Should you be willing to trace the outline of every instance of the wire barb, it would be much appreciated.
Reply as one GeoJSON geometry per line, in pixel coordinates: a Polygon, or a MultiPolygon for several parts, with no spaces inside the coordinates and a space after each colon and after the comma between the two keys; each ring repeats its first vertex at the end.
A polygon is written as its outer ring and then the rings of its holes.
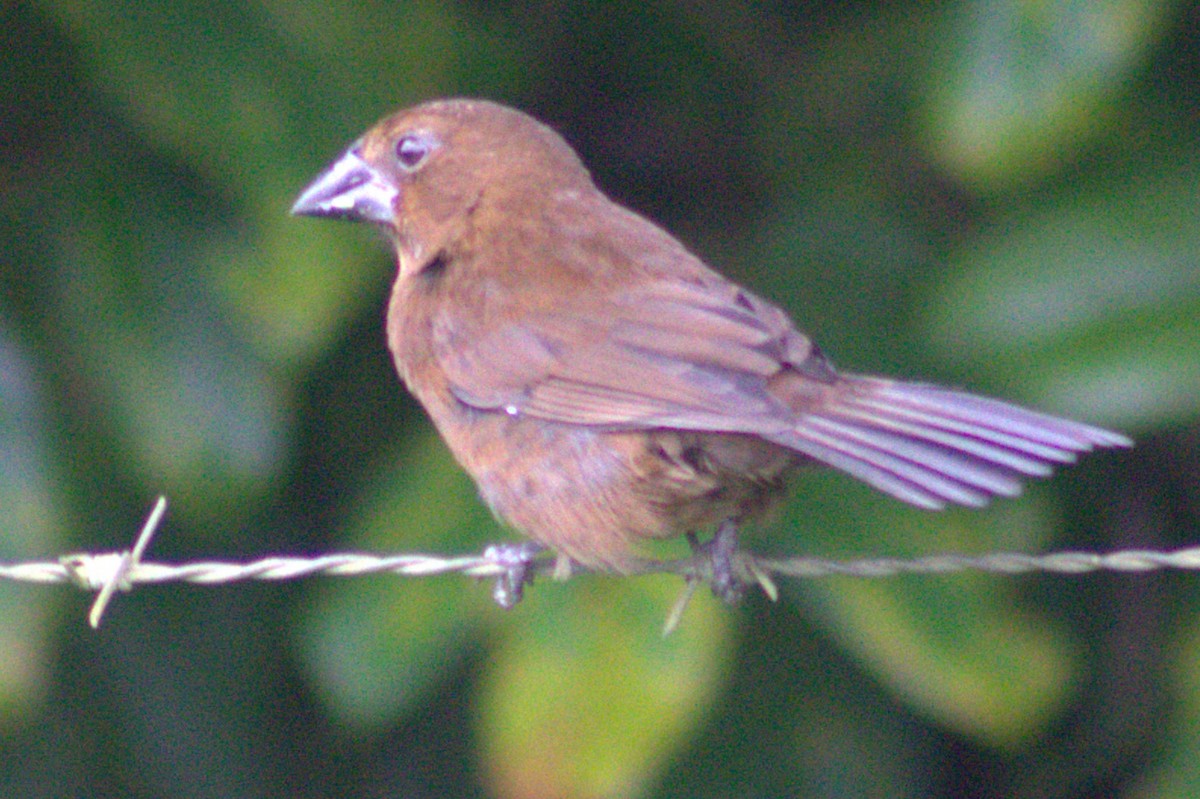
{"type": "MultiPolygon", "coordinates": [[[[452,557],[418,554],[382,555],[352,552],[311,557],[271,556],[248,562],[211,561],[176,564],[144,562],[144,555],[166,512],[167,500],[160,496],[152,507],[131,550],[107,553],[66,555],[54,562],[0,564],[0,579],[41,584],[69,582],[97,595],[89,614],[89,624],[95,629],[116,592],[144,584],[176,582],[210,585],[256,580],[275,581],[299,579],[318,575],[348,577],[381,574],[416,577],[456,573],[480,579],[492,579],[509,591],[504,596],[514,604],[520,597],[510,557],[498,557],[494,547],[479,555],[452,557]]],[[[881,557],[841,560],[813,557],[771,558],[739,550],[735,555],[739,568],[773,600],[779,595],[775,580],[780,577],[808,579],[833,576],[879,578],[907,574],[943,575],[971,571],[1008,575],[1039,573],[1078,575],[1100,571],[1133,574],[1164,570],[1200,571],[1200,546],[1169,551],[1121,550],[1108,553],[1066,551],[1037,555],[1012,552],[996,552],[979,555],[941,554],[912,558],[881,557]]],[[[688,585],[667,618],[667,631],[677,625],[698,584],[709,577],[695,555],[670,561],[643,560],[633,564],[630,574],[673,573],[684,577],[688,585]]],[[[554,556],[535,557],[535,552],[516,545],[525,558],[519,586],[524,586],[538,573],[560,578],[582,568],[574,563],[568,569],[554,556]]]]}

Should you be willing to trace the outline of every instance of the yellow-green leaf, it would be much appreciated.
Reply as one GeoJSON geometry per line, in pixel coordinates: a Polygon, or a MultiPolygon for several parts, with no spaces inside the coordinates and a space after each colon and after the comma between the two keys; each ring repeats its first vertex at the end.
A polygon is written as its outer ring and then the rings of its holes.
{"type": "Polygon", "coordinates": [[[675,577],[618,579],[582,576],[562,586],[541,585],[512,616],[511,623],[489,657],[480,695],[479,735],[489,781],[496,795],[509,799],[541,797],[630,797],[643,795],[704,718],[728,669],[731,612],[707,595],[697,595],[678,629],[666,638],[661,634],[662,622],[683,584],[675,577]]]}

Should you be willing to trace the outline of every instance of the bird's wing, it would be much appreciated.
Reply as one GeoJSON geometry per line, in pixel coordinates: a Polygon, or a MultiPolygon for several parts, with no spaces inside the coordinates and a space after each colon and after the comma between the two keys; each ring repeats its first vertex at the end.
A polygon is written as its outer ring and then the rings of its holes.
{"type": "Polygon", "coordinates": [[[607,297],[603,306],[567,298],[555,307],[524,316],[481,335],[464,334],[461,321],[434,323],[434,351],[458,399],[470,406],[560,422],[612,428],[661,427],[766,435],[786,427],[792,413],[767,391],[767,381],[786,367],[784,363],[820,357],[780,310],[725,281],[676,281],[656,282],[607,297]]]}
{"type": "Polygon", "coordinates": [[[1048,475],[1053,465],[1072,462],[1077,454],[1098,447],[1130,445],[1125,436],[997,401],[934,386],[852,375],[839,376],[779,309],[727,283],[697,284],[679,282],[650,285],[607,302],[603,319],[567,308],[542,313],[455,347],[450,342],[471,337],[435,334],[437,353],[457,397],[467,405],[561,422],[617,428],[658,427],[753,434],[844,471],[911,504],[933,509],[949,504],[983,505],[990,496],[1018,494],[1021,478],[1048,475]]]}

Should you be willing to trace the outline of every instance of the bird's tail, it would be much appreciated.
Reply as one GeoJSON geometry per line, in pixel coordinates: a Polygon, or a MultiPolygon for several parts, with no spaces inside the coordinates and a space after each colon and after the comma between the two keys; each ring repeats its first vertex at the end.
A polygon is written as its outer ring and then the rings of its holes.
{"type": "Polygon", "coordinates": [[[788,430],[771,437],[774,441],[858,478],[908,503],[931,510],[951,504],[981,506],[993,495],[1010,496],[1020,493],[1022,478],[1048,476],[1054,465],[1074,462],[1078,454],[1100,447],[1129,447],[1133,441],[1121,434],[1026,409],[1000,401],[929,385],[858,376],[841,376],[837,388],[788,430]]]}

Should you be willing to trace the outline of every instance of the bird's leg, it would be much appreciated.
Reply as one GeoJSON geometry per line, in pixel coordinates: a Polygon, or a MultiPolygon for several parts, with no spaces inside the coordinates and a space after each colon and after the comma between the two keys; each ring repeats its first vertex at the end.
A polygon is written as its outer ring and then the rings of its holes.
{"type": "Polygon", "coordinates": [[[545,547],[534,542],[496,544],[488,546],[483,553],[484,558],[491,560],[505,570],[497,577],[493,590],[493,599],[502,608],[511,609],[522,599],[524,586],[533,582],[533,572],[531,568],[534,559],[545,547]]]}
{"type": "Polygon", "coordinates": [[[715,595],[730,604],[736,603],[744,593],[745,585],[737,571],[735,562],[739,541],[737,523],[732,519],[726,519],[720,523],[710,543],[709,555],[711,559],[712,570],[711,587],[715,595]]]}
{"type": "Polygon", "coordinates": [[[694,534],[688,534],[687,538],[695,555],[699,555],[707,560],[709,568],[710,586],[715,596],[730,604],[738,603],[744,593],[745,583],[738,571],[736,560],[738,545],[738,531],[736,519],[726,519],[719,524],[716,532],[711,540],[703,544],[699,543],[694,534]]]}

